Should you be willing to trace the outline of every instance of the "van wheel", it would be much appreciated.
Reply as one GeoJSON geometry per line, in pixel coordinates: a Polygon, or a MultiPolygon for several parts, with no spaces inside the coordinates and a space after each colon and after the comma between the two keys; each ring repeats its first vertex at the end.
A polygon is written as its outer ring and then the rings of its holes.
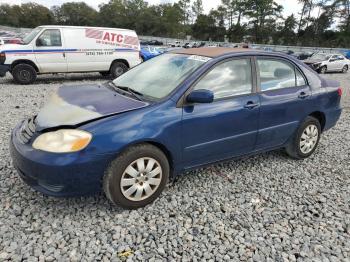
{"type": "Polygon", "coordinates": [[[113,79],[114,79],[120,76],[126,72],[127,72],[129,68],[123,63],[121,62],[114,62],[112,66],[111,65],[111,69],[110,72],[113,79]]]}
{"type": "Polygon", "coordinates": [[[294,136],[292,140],[286,148],[287,154],[293,158],[298,159],[303,159],[308,157],[312,155],[316,149],[318,145],[320,139],[321,133],[321,126],[318,120],[314,117],[308,116],[305,120],[300,126],[294,136]]]}
{"type": "Polygon", "coordinates": [[[151,203],[160,195],[167,183],[169,176],[169,164],[167,158],[159,148],[149,144],[140,144],[127,149],[114,160],[106,171],[103,180],[103,189],[108,199],[113,203],[129,209],[133,209],[145,206],[151,203]]]}
{"type": "Polygon", "coordinates": [[[36,80],[37,76],[36,70],[35,70],[33,66],[26,64],[18,64],[12,69],[11,73],[15,81],[16,82],[20,84],[25,85],[33,83],[36,80]]]}

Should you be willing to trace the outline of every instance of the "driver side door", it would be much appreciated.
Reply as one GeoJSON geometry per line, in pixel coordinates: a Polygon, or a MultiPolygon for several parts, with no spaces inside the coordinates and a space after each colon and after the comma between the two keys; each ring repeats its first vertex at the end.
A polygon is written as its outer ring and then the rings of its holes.
{"type": "Polygon", "coordinates": [[[254,150],[256,142],[258,127],[258,122],[260,107],[259,97],[255,93],[256,83],[256,79],[252,69],[253,64],[251,58],[241,58],[223,61],[217,65],[197,81],[189,91],[203,89],[212,91],[214,95],[214,102],[205,104],[189,104],[185,102],[183,106],[182,135],[183,158],[185,168],[189,168],[245,154],[254,150]]]}
{"type": "Polygon", "coordinates": [[[45,29],[39,36],[36,40],[35,43],[34,51],[37,63],[41,73],[63,73],[67,72],[67,64],[63,40],[61,32],[61,29],[45,29]]]}

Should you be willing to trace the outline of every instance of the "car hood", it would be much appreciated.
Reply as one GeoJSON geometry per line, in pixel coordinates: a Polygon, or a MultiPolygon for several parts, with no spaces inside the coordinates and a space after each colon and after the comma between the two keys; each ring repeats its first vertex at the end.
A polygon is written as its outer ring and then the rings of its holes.
{"type": "Polygon", "coordinates": [[[32,50],[32,46],[28,45],[14,44],[3,44],[5,45],[0,45],[0,52],[4,51],[21,50],[32,50]]]}
{"type": "Polygon", "coordinates": [[[112,90],[107,87],[108,84],[104,85],[90,84],[92,85],[64,86],[60,87],[57,92],[54,93],[42,109],[41,109],[36,118],[36,125],[38,131],[49,128],[61,126],[74,126],[93,120],[99,119],[104,117],[134,110],[147,106],[149,103],[137,100],[120,94],[112,90]]]}
{"type": "Polygon", "coordinates": [[[319,59],[307,59],[303,61],[304,63],[309,64],[313,64],[323,62],[323,60],[319,59]]]}

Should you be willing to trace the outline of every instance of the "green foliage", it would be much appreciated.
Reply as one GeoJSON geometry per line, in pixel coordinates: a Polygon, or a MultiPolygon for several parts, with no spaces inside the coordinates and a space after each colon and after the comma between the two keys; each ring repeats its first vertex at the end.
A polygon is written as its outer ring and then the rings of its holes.
{"type": "Polygon", "coordinates": [[[274,0],[221,0],[221,4],[216,9],[212,9],[208,14],[203,14],[203,0],[179,0],[174,3],[150,5],[144,0],[109,0],[109,2],[100,5],[98,11],[89,6],[83,2],[67,2],[59,6],[54,6],[50,9],[35,3],[29,3],[18,5],[0,4],[0,25],[5,25],[17,27],[35,27],[40,25],[49,24],[99,26],[135,29],[139,35],[148,35],[181,38],[191,35],[196,39],[203,40],[224,41],[225,36],[234,42],[250,41],[248,42],[292,45],[329,46],[334,47],[341,46],[345,47],[350,45],[350,0],[296,0],[300,5],[300,12],[283,18],[283,7],[274,0]],[[333,26],[336,20],[339,27],[333,26]]]}
{"type": "Polygon", "coordinates": [[[55,18],[55,21],[59,24],[66,25],[87,26],[91,26],[96,24],[97,20],[98,12],[94,9],[83,2],[68,2],[70,3],[65,3],[60,6],[55,6],[52,8],[52,12],[55,18]]]}

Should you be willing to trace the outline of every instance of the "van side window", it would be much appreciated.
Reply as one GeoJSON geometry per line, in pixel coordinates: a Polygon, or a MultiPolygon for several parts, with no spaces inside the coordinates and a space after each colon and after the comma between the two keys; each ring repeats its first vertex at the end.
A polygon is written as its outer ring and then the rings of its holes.
{"type": "Polygon", "coordinates": [[[62,46],[60,30],[56,29],[48,29],[44,31],[37,40],[36,43],[37,46],[62,46]]]}
{"type": "Polygon", "coordinates": [[[305,80],[298,70],[291,64],[287,62],[281,60],[271,59],[258,59],[258,72],[260,76],[261,91],[276,90],[274,89],[288,88],[297,86],[301,86],[306,84],[305,80]]]}

